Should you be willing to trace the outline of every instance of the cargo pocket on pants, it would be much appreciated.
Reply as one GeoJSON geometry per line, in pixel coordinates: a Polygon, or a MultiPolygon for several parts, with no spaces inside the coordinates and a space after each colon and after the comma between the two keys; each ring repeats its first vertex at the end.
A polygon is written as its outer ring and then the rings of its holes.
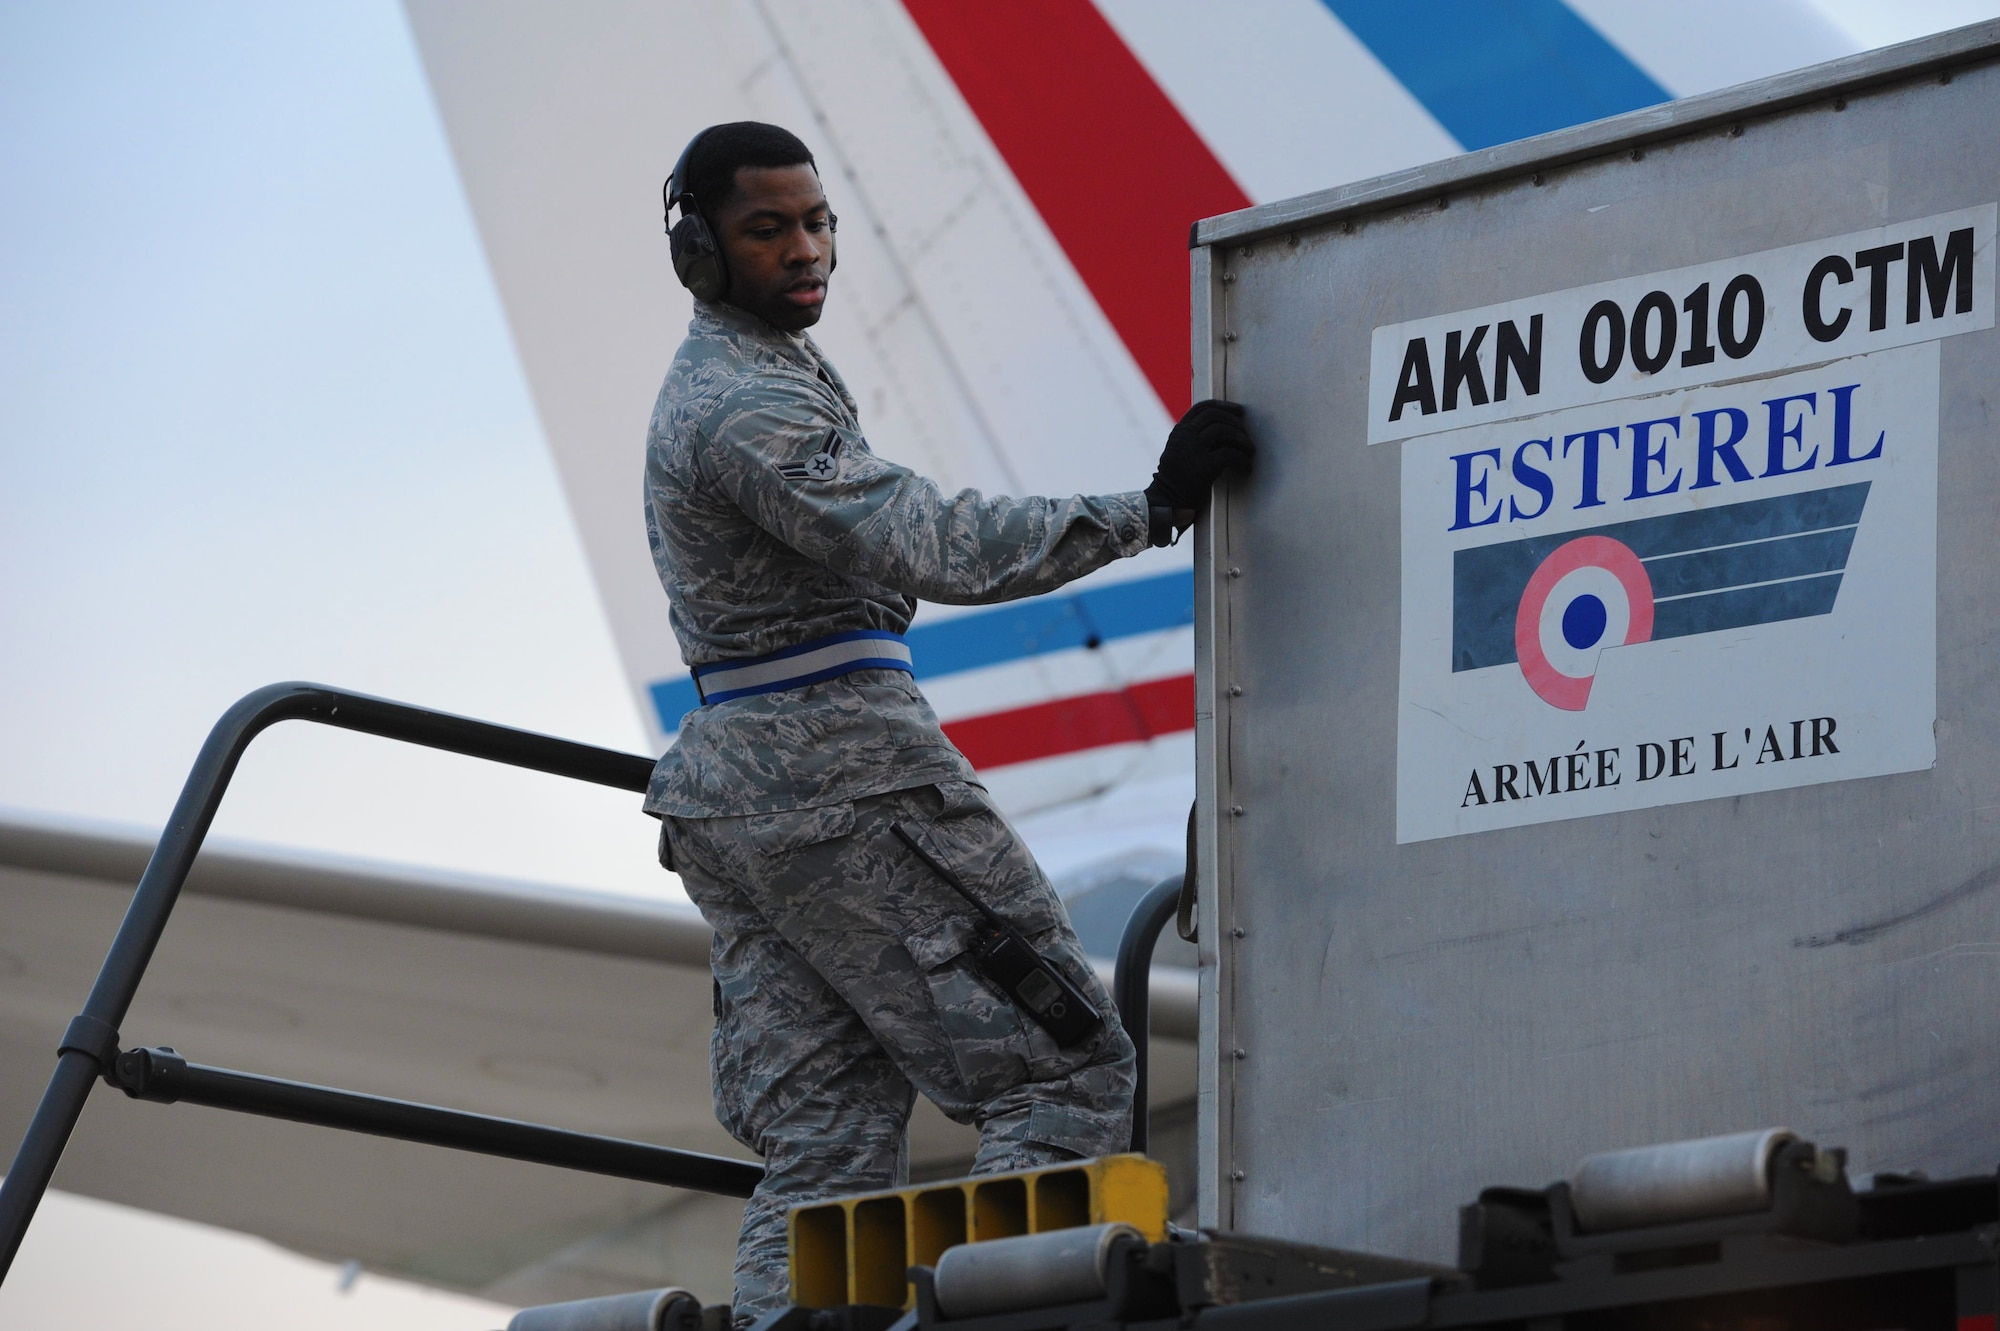
{"type": "Polygon", "coordinates": [[[906,931],[900,938],[924,978],[952,1071],[962,1089],[963,1105],[945,1106],[953,1117],[963,1119],[986,1102],[1026,1082],[1043,1079],[1059,1067],[1062,1055],[1052,1038],[1021,1011],[1012,998],[982,974],[970,950],[972,927],[967,921],[949,918],[906,931]]]}

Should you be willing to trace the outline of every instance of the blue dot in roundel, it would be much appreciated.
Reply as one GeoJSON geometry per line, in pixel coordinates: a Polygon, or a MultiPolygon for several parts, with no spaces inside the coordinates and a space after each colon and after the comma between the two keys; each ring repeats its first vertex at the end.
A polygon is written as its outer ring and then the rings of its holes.
{"type": "Polygon", "coordinates": [[[1564,639],[1572,649],[1582,650],[1597,644],[1602,638],[1608,623],[1608,613],[1602,600],[1595,595],[1586,593],[1575,598],[1564,610],[1561,627],[1564,639]]]}

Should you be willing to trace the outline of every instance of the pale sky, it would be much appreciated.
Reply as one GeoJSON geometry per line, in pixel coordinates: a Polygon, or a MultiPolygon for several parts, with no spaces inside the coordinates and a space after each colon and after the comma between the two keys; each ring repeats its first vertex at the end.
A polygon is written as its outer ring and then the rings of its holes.
{"type": "MultiPolygon", "coordinates": [[[[242,692],[280,679],[316,680],[637,752],[645,745],[402,13],[387,0],[334,4],[12,5],[0,13],[0,239],[0,642],[0,805],[159,827],[208,726],[242,692]]],[[[588,887],[665,891],[637,798],[295,723],[258,739],[222,808],[216,835],[588,887]]]]}
{"type": "MultiPolygon", "coordinates": [[[[243,691],[283,678],[313,679],[640,752],[645,745],[401,11],[389,0],[175,5],[15,2],[0,17],[0,456],[0,806],[157,829],[209,724],[243,691]]],[[[311,727],[281,727],[254,746],[217,825],[217,836],[648,895],[674,890],[651,859],[653,827],[634,799],[311,727]]],[[[140,1290],[148,1328],[490,1328],[506,1311],[366,1276],[342,1293],[335,1269],[236,1235],[54,1194],[0,1297],[0,1324],[26,1331],[130,1327],[140,1290]]],[[[1861,46],[1880,45],[2000,14],[2000,0],[1819,0],[1861,46]]]]}
{"type": "Polygon", "coordinates": [[[1814,6],[1851,35],[1860,49],[1884,46],[2000,16],[2000,4],[1993,0],[1813,0],[1814,6]]]}

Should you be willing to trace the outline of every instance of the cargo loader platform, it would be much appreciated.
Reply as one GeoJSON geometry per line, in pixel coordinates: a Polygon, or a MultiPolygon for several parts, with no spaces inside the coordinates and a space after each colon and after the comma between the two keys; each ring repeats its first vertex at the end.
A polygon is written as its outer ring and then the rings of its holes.
{"type": "MultiPolygon", "coordinates": [[[[1138,1155],[910,1188],[797,1208],[792,1214],[794,1305],[759,1318],[752,1331],[1169,1331],[1421,1331],[1481,1327],[1559,1331],[1994,1331],[2000,1304],[2000,1174],[1941,1182],[1887,1175],[1856,1192],[1845,1177],[1843,1155],[1776,1130],[1593,1156],[1569,1179],[1543,1189],[1491,1188],[1460,1210],[1460,1258],[1455,1268],[1238,1234],[1182,1231],[1167,1223],[1160,1167],[1138,1155]]],[[[523,1311],[509,1331],[721,1331],[729,1313],[672,1290],[523,1311]]]]}

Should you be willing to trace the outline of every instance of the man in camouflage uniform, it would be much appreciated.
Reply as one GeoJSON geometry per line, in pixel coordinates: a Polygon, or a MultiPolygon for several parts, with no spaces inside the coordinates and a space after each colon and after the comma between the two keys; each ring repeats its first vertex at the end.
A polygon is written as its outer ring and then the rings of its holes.
{"type": "Polygon", "coordinates": [[[1116,1153],[1129,1142],[1134,1053],[1054,891],[915,686],[902,636],[922,600],[991,603],[1045,592],[1171,536],[1194,515],[1219,469],[1250,458],[1239,408],[1202,403],[1178,426],[1148,491],[1062,499],[951,495],[869,449],[849,389],[804,330],[817,321],[833,266],[833,220],[805,145],[779,128],[745,122],[705,130],[670,184],[685,219],[675,233],[676,269],[701,298],[650,421],[646,476],[649,538],[676,636],[705,696],[656,770],[645,808],[663,819],[662,853],[715,930],[714,1098],[720,1122],[766,1162],[766,1177],[747,1206],[736,1266],[738,1324],[786,1304],[785,1213],[791,1205],[902,1182],[907,1119],[919,1089],[955,1120],[980,1127],[975,1173],[1116,1153]],[[900,821],[1092,1000],[1106,1019],[1099,1033],[1065,1049],[978,972],[966,950],[979,917],[888,831],[900,821]],[[727,269],[722,283],[685,265],[708,242],[681,229],[702,218],[727,269]]]}

